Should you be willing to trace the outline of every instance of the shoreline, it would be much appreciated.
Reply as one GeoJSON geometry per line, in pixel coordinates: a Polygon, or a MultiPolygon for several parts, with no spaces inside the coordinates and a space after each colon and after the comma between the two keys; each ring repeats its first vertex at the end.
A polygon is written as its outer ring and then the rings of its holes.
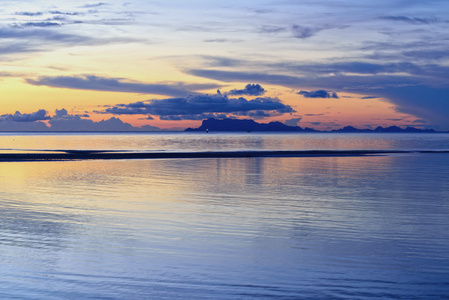
{"type": "Polygon", "coordinates": [[[0,162],[17,161],[15,162],[26,161],[59,161],[82,160],[108,160],[131,159],[171,159],[194,158],[240,158],[263,157],[354,157],[384,155],[403,154],[449,154],[449,150],[299,150],[271,151],[267,150],[255,151],[218,151],[196,152],[146,152],[85,150],[40,150],[52,153],[0,153],[0,162]]]}

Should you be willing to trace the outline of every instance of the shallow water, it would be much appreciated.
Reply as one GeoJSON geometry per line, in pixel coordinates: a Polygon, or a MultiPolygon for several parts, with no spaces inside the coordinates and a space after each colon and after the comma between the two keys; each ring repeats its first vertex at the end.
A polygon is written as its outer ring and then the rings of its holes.
{"type": "MultiPolygon", "coordinates": [[[[41,162],[0,162],[0,298],[45,299],[240,299],[263,298],[290,299],[366,299],[381,298],[406,299],[444,299],[449,292],[449,154],[409,154],[367,157],[277,158],[230,158],[41,162]]],[[[137,140],[140,135],[100,136],[96,149],[159,149],[163,140],[168,145],[161,150],[179,149],[180,145],[189,145],[188,139],[195,136],[159,137],[159,144],[137,140]]],[[[286,135],[287,141],[276,135],[256,136],[257,145],[240,135],[217,135],[210,148],[231,149],[267,149],[288,148],[295,135],[286,135]]],[[[440,149],[446,145],[447,135],[425,136],[395,135],[399,141],[391,142],[413,149],[431,144],[440,149]]],[[[92,149],[93,136],[80,136],[78,141],[67,141],[67,136],[49,135],[48,149],[92,149]]],[[[317,142],[309,134],[307,146],[322,144],[342,147],[355,137],[342,135],[338,141],[326,140],[320,134],[317,142]]],[[[359,140],[358,146],[386,145],[387,141],[368,136],[365,143],[359,140]]],[[[395,139],[387,135],[388,144],[395,139]]]]}
{"type": "Polygon", "coordinates": [[[394,149],[398,150],[431,149],[436,150],[449,149],[449,134],[438,133],[434,134],[367,134],[357,133],[353,134],[323,133],[218,133],[192,133],[175,132],[171,133],[95,133],[89,134],[73,133],[0,133],[0,152],[9,151],[13,149],[15,153],[19,150],[118,150],[145,151],[217,151],[260,150],[352,150],[356,149],[371,150],[389,150],[394,149]]]}

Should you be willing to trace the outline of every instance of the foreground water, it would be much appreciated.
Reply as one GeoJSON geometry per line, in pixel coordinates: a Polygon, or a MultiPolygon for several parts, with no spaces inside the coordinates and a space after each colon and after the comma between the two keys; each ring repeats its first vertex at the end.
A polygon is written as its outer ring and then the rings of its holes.
{"type": "MultiPolygon", "coordinates": [[[[242,299],[259,298],[294,299],[364,299],[381,298],[406,299],[445,299],[449,293],[449,154],[407,154],[363,157],[251,158],[217,158],[97,161],[31,162],[0,162],[0,299],[242,299]]],[[[448,149],[449,135],[194,135],[172,134],[138,135],[48,135],[2,135],[0,141],[3,149],[100,149],[176,151],[188,150],[385,149],[448,149]]]]}

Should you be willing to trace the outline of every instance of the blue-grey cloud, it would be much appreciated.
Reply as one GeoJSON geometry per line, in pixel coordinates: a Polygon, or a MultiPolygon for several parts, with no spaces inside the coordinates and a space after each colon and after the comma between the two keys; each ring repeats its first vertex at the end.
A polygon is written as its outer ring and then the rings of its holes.
{"type": "Polygon", "coordinates": [[[138,114],[158,116],[162,119],[172,118],[196,120],[202,118],[206,115],[225,114],[238,116],[241,115],[262,116],[275,115],[294,112],[294,110],[288,105],[283,104],[278,98],[260,97],[252,100],[248,100],[244,98],[229,98],[225,95],[219,93],[214,95],[194,95],[182,98],[174,98],[158,100],[152,100],[149,102],[139,102],[127,104],[121,104],[106,109],[102,112],[119,115],[128,114],[138,114]]]}
{"type": "Polygon", "coordinates": [[[40,22],[30,22],[20,23],[22,24],[16,26],[20,27],[48,27],[61,26],[61,23],[55,22],[46,21],[42,21],[40,22]]]}
{"type": "Polygon", "coordinates": [[[231,41],[228,39],[207,39],[205,40],[204,41],[204,42],[211,43],[225,43],[231,41]]]}
{"type": "Polygon", "coordinates": [[[57,108],[55,111],[55,115],[51,117],[51,120],[71,120],[75,119],[77,120],[83,118],[87,118],[90,116],[87,114],[78,115],[80,114],[72,115],[67,113],[69,112],[65,109],[63,108],[59,110],[57,108]]]}
{"type": "Polygon", "coordinates": [[[147,125],[144,127],[135,127],[129,124],[124,122],[118,118],[113,117],[107,120],[103,120],[96,122],[89,119],[84,119],[78,116],[68,115],[64,117],[52,118],[49,122],[51,131],[159,131],[160,128],[153,126],[147,125]]]}
{"type": "Polygon", "coordinates": [[[15,54],[19,53],[34,52],[39,51],[31,45],[29,45],[22,43],[17,43],[13,42],[15,43],[6,43],[2,45],[0,45],[0,55],[15,54]]]}
{"type": "Polygon", "coordinates": [[[419,73],[413,76],[409,75],[386,75],[382,73],[367,74],[363,76],[336,75],[332,76],[322,76],[318,71],[315,76],[300,77],[275,74],[267,74],[267,72],[255,73],[231,71],[211,70],[200,70],[196,69],[187,71],[193,75],[229,82],[236,82],[249,80],[269,84],[274,84],[294,88],[302,86],[319,87],[324,87],[335,90],[343,90],[387,99],[397,106],[400,112],[411,114],[419,118],[424,119],[429,121],[429,125],[434,126],[436,129],[445,130],[449,129],[449,89],[444,86],[447,81],[446,67],[436,66],[436,71],[429,67],[421,68],[424,76],[421,77],[419,73]]]}
{"type": "Polygon", "coordinates": [[[427,121],[434,126],[439,126],[435,129],[446,130],[449,128],[449,87],[442,88],[420,85],[415,85],[413,86],[391,87],[375,90],[376,93],[380,96],[390,100],[397,105],[399,111],[405,113],[414,115],[427,121]]]}
{"type": "Polygon", "coordinates": [[[77,34],[73,34],[58,30],[62,23],[49,21],[39,21],[37,22],[27,22],[14,24],[10,26],[0,26],[0,50],[8,45],[7,54],[11,55],[15,53],[31,52],[35,52],[53,50],[59,47],[75,46],[93,46],[120,43],[134,42],[137,40],[129,37],[94,37],[86,35],[77,34]],[[19,45],[16,52],[10,45],[19,45]]]}
{"type": "Polygon", "coordinates": [[[135,127],[129,124],[124,122],[118,118],[114,117],[109,119],[96,122],[92,120],[86,118],[88,115],[69,114],[66,109],[63,108],[59,110],[57,108],[55,111],[55,115],[50,118],[49,122],[48,122],[50,126],[49,130],[54,131],[158,131],[161,129],[154,126],[146,125],[142,127],[135,127]]]}
{"type": "Polygon", "coordinates": [[[14,114],[7,114],[0,116],[0,131],[158,131],[162,129],[154,126],[148,125],[140,127],[136,127],[124,122],[118,118],[114,117],[107,120],[103,120],[96,122],[86,118],[88,115],[73,115],[68,113],[66,109],[55,110],[55,115],[49,116],[46,111],[42,109],[30,114],[24,114],[17,112],[14,114]],[[49,127],[41,121],[48,121],[49,127]]]}
{"type": "Polygon", "coordinates": [[[313,63],[291,63],[293,62],[272,64],[272,67],[282,68],[294,72],[299,75],[327,76],[329,75],[350,73],[363,75],[370,74],[392,74],[397,73],[420,74],[426,71],[430,71],[436,66],[434,65],[430,66],[414,64],[409,62],[393,63],[376,63],[360,61],[348,61],[344,62],[335,62],[313,63]]]}
{"type": "Polygon", "coordinates": [[[323,28],[315,27],[310,27],[295,25],[293,25],[292,28],[293,36],[296,38],[302,39],[306,39],[311,37],[315,35],[319,32],[323,30],[323,28]]]}
{"type": "Polygon", "coordinates": [[[33,122],[40,121],[49,120],[51,117],[47,115],[47,111],[43,109],[42,109],[33,113],[27,114],[25,113],[23,114],[18,111],[17,111],[13,114],[5,114],[0,116],[0,122],[6,122],[10,121],[15,122],[33,122]]]}
{"type": "Polygon", "coordinates": [[[250,9],[249,11],[253,12],[257,14],[265,14],[274,12],[276,10],[271,9],[267,9],[260,8],[256,9],[250,9]]]}
{"type": "Polygon", "coordinates": [[[48,29],[27,29],[12,27],[4,27],[0,29],[0,39],[27,39],[28,42],[36,40],[43,42],[51,42],[69,44],[85,44],[94,43],[93,39],[89,37],[75,34],[62,33],[48,29]]]}
{"type": "MultiPolygon", "coordinates": [[[[18,76],[18,74],[9,72],[0,71],[0,77],[14,77],[18,76]]],[[[1,54],[1,49],[0,52],[1,54]]]]}
{"type": "Polygon", "coordinates": [[[107,78],[91,75],[85,75],[81,76],[55,76],[57,77],[42,76],[36,79],[25,79],[29,84],[41,86],[47,86],[59,88],[64,88],[101,91],[135,93],[164,95],[177,97],[181,96],[185,96],[197,90],[217,88],[221,86],[214,84],[196,84],[174,83],[164,83],[156,84],[132,82],[126,81],[123,79],[111,78],[107,78]]]}
{"type": "MultiPolygon", "coordinates": [[[[414,50],[418,49],[422,49],[423,45],[422,41],[417,40],[409,41],[405,41],[401,39],[394,39],[396,40],[380,41],[367,41],[363,43],[358,48],[363,51],[389,51],[393,55],[397,55],[397,52],[414,50]]],[[[432,46],[433,49],[437,45],[441,45],[441,41],[431,40],[432,41],[427,41],[426,46],[432,46]]],[[[371,53],[365,53],[365,57],[370,57],[369,54],[371,53]]]]}
{"type": "Polygon", "coordinates": [[[400,52],[400,55],[404,56],[408,58],[413,58],[423,60],[429,60],[431,61],[436,60],[440,60],[445,58],[449,58],[449,51],[443,47],[439,45],[437,45],[433,47],[437,49],[420,49],[408,50],[400,52]],[[443,49],[438,49],[438,48],[442,48],[443,49]]]}
{"type": "Polygon", "coordinates": [[[296,117],[298,118],[293,118],[285,121],[284,124],[288,126],[298,126],[299,122],[303,119],[300,117],[296,117]]]}
{"type": "MultiPolygon", "coordinates": [[[[272,84],[296,88],[299,86],[306,86],[318,88],[325,87],[338,90],[345,89],[351,89],[365,87],[376,87],[385,85],[388,86],[410,84],[418,84],[424,80],[429,81],[432,76],[439,76],[449,72],[449,68],[442,67],[438,67],[433,70],[430,66],[425,69],[419,68],[415,71],[417,75],[413,76],[399,74],[401,69],[391,68],[390,74],[386,71],[390,67],[384,67],[368,64],[366,69],[362,67],[364,64],[342,64],[341,72],[336,72],[337,68],[336,64],[324,64],[292,65],[281,63],[267,65],[267,67],[275,68],[279,71],[287,71],[291,74],[297,74],[297,76],[291,75],[283,75],[264,71],[259,73],[255,72],[233,71],[195,69],[187,70],[188,74],[227,82],[250,81],[255,81],[266,84],[272,84]],[[364,75],[377,75],[375,76],[367,76],[349,75],[346,73],[358,73],[364,75]],[[418,77],[419,74],[427,76],[418,77]]],[[[432,80],[432,84],[436,84],[438,79],[432,80]]],[[[410,66],[410,70],[414,69],[410,66]]]]}
{"type": "Polygon", "coordinates": [[[7,132],[12,132],[41,131],[48,131],[49,129],[45,123],[41,122],[24,122],[6,121],[2,121],[4,122],[0,122],[0,131],[7,132]]]}
{"type": "Polygon", "coordinates": [[[434,23],[438,21],[436,18],[427,18],[415,17],[411,17],[398,15],[396,16],[386,16],[380,17],[380,19],[394,21],[398,21],[405,22],[413,24],[427,24],[434,23]]]}
{"type": "Polygon", "coordinates": [[[227,94],[233,96],[245,95],[254,96],[258,96],[262,95],[267,91],[259,84],[247,84],[244,89],[235,89],[228,92],[227,94]]]}
{"type": "Polygon", "coordinates": [[[85,8],[93,8],[103,6],[109,5],[108,3],[100,2],[98,3],[90,4],[86,4],[80,7],[85,8]]]}
{"type": "MultiPolygon", "coordinates": [[[[44,21],[51,22],[55,22],[55,21],[62,25],[68,21],[68,18],[66,16],[62,15],[56,15],[50,18],[48,18],[44,21]]],[[[75,23],[83,23],[80,21],[75,21],[77,22],[72,22],[75,23]]]]}
{"type": "Polygon", "coordinates": [[[325,90],[318,90],[314,91],[301,91],[297,93],[307,98],[333,98],[337,99],[339,98],[336,92],[329,92],[325,90]]]}
{"type": "Polygon", "coordinates": [[[294,76],[275,74],[271,74],[252,72],[233,71],[213,70],[195,69],[191,69],[186,71],[186,73],[196,76],[201,77],[227,82],[252,81],[261,82],[269,84],[288,85],[286,86],[294,85],[298,86],[301,81],[298,77],[294,76]]]}
{"type": "MultiPolygon", "coordinates": [[[[219,67],[237,67],[246,66],[250,67],[259,66],[267,68],[275,69],[279,71],[288,71],[292,74],[307,76],[310,75],[314,76],[345,73],[366,74],[392,73],[409,71],[418,72],[422,70],[421,66],[409,62],[401,63],[376,63],[359,60],[335,62],[308,63],[304,62],[282,61],[273,63],[257,61],[247,61],[234,58],[211,56],[201,56],[201,58],[205,60],[204,65],[206,67],[218,68],[219,67]]],[[[195,69],[188,72],[213,71],[215,70],[205,70],[195,69]]],[[[201,74],[197,76],[202,76],[201,74]]]]}
{"type": "Polygon", "coordinates": [[[344,78],[346,82],[345,86],[355,86],[360,82],[364,82],[372,87],[375,87],[386,84],[388,86],[402,84],[421,84],[445,86],[449,78],[449,67],[432,63],[420,64],[407,62],[397,63],[371,63],[352,61],[353,62],[325,63],[288,65],[280,64],[272,66],[281,69],[285,69],[301,76],[306,76],[301,82],[311,82],[316,81],[327,82],[335,82],[340,79],[344,78]],[[390,83],[384,82],[386,78],[391,79],[390,83]]]}
{"type": "Polygon", "coordinates": [[[243,41],[245,40],[237,39],[224,39],[226,38],[219,39],[215,38],[217,39],[208,39],[204,40],[204,42],[211,43],[238,43],[243,41]]]}
{"type": "MultiPolygon", "coordinates": [[[[388,87],[420,84],[421,80],[415,77],[404,75],[399,75],[377,74],[374,76],[365,76],[336,74],[333,76],[324,76],[318,72],[313,76],[299,76],[303,74],[297,76],[293,76],[277,74],[273,74],[266,72],[255,73],[255,72],[211,70],[204,70],[195,69],[187,71],[188,74],[227,82],[254,81],[266,84],[270,84],[283,86],[291,88],[296,88],[301,86],[318,87],[316,88],[325,87],[334,90],[350,90],[356,92],[368,93],[371,89],[378,89],[384,87],[388,87]]],[[[432,83],[436,84],[435,79],[432,83]]]]}
{"type": "Polygon", "coordinates": [[[17,12],[13,14],[15,15],[30,16],[39,16],[43,15],[43,12],[17,12]]]}
{"type": "Polygon", "coordinates": [[[210,67],[233,67],[241,65],[242,61],[238,59],[226,57],[216,56],[202,55],[204,56],[199,56],[203,59],[206,60],[206,65],[210,67]]]}
{"type": "MultiPolygon", "coordinates": [[[[410,62],[408,56],[404,62],[376,62],[370,58],[369,62],[367,59],[340,61],[326,61],[317,63],[295,62],[291,61],[270,63],[268,62],[263,63],[259,61],[246,61],[224,57],[202,56],[206,61],[204,66],[213,68],[224,67],[255,66],[276,70],[283,73],[287,72],[292,75],[281,75],[266,73],[253,73],[249,78],[265,75],[272,78],[276,75],[281,81],[283,77],[289,83],[293,77],[299,77],[316,78],[320,76],[325,77],[336,77],[336,75],[341,75],[350,76],[347,74],[362,75],[378,75],[380,76],[393,75],[397,78],[401,75],[406,74],[410,79],[419,78],[423,80],[430,77],[437,79],[442,77],[449,80],[449,67],[437,63],[410,62]]],[[[431,59],[449,57],[448,53],[441,50],[427,51],[423,51],[408,52],[403,55],[410,56],[423,60],[432,55],[431,59]]],[[[223,75],[234,71],[193,69],[186,71],[191,74],[202,77],[217,76],[227,77],[223,75]]],[[[252,74],[246,72],[235,72],[234,76],[239,76],[239,73],[252,74]]],[[[402,58],[395,55],[395,59],[402,58]]]]}
{"type": "Polygon", "coordinates": [[[258,110],[254,111],[248,111],[238,112],[233,115],[238,116],[245,116],[250,117],[254,119],[258,119],[272,116],[271,114],[266,112],[266,111],[261,110],[258,110]]]}
{"type": "Polygon", "coordinates": [[[50,14],[62,15],[73,16],[81,15],[84,13],[76,12],[65,12],[54,10],[56,11],[49,11],[50,14]]]}
{"type": "Polygon", "coordinates": [[[294,38],[305,39],[315,36],[315,35],[324,30],[335,29],[343,29],[349,26],[345,25],[342,25],[324,24],[326,25],[318,26],[308,26],[292,25],[291,28],[293,35],[294,38]]]}
{"type": "Polygon", "coordinates": [[[192,120],[203,120],[211,118],[220,119],[229,118],[232,116],[231,115],[219,113],[202,113],[204,114],[184,115],[175,115],[159,116],[160,120],[169,121],[173,121],[192,120]]]}
{"type": "Polygon", "coordinates": [[[260,27],[259,26],[258,32],[261,33],[277,33],[284,32],[288,29],[287,28],[279,26],[265,25],[260,27]]]}

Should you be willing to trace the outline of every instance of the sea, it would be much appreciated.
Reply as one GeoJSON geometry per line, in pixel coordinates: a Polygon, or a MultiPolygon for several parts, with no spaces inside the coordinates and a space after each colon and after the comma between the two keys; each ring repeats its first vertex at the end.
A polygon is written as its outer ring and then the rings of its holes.
{"type": "Polygon", "coordinates": [[[0,133],[0,153],[19,153],[70,150],[101,150],[173,152],[315,150],[404,150],[408,152],[359,156],[259,157],[219,158],[215,157],[144,159],[35,161],[0,161],[0,299],[449,299],[449,152],[449,134],[439,133],[414,134],[252,133],[164,133],[0,133]],[[428,153],[422,150],[436,150],[442,152],[428,153]]]}

